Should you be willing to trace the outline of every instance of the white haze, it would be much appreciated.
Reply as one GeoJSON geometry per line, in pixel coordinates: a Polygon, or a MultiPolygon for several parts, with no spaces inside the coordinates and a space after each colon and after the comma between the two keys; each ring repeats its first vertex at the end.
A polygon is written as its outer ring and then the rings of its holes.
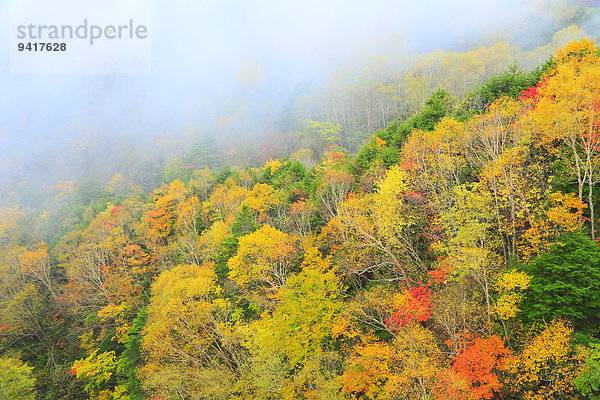
{"type": "MultiPolygon", "coordinates": [[[[68,176],[71,160],[60,155],[69,153],[78,138],[85,137],[86,143],[103,142],[102,152],[110,148],[111,143],[125,143],[132,148],[154,142],[158,134],[165,132],[176,137],[195,132],[213,134],[215,120],[230,116],[242,102],[255,117],[240,134],[260,134],[266,118],[274,119],[299,86],[315,89],[341,68],[381,55],[428,51],[438,48],[463,50],[499,37],[525,47],[545,43],[560,25],[552,5],[559,2],[536,0],[469,1],[313,0],[270,0],[226,1],[153,0],[151,9],[152,73],[147,75],[10,75],[9,70],[7,31],[0,42],[0,110],[0,185],[15,177],[30,174],[47,174],[57,180],[62,172],[50,174],[48,170],[60,165],[68,176]],[[235,80],[236,71],[250,59],[264,67],[264,82],[246,92],[235,80]]],[[[8,22],[8,2],[2,1],[0,8],[0,21],[8,22]]]]}

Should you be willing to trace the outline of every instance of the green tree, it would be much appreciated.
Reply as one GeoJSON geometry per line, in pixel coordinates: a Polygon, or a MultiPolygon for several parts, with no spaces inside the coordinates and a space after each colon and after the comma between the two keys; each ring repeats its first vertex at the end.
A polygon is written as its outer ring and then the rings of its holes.
{"type": "Polygon", "coordinates": [[[432,131],[437,123],[441,121],[443,117],[447,114],[452,105],[452,99],[449,93],[443,90],[438,91],[433,93],[430,98],[426,101],[424,109],[414,117],[414,127],[421,130],[432,131]]]}
{"type": "Polygon", "coordinates": [[[497,99],[503,96],[507,96],[515,100],[521,95],[522,91],[537,84],[540,79],[541,79],[544,67],[543,66],[529,72],[524,72],[518,65],[514,64],[505,70],[491,77],[477,90],[474,93],[479,96],[480,106],[488,106],[497,99]]]}
{"type": "Polygon", "coordinates": [[[592,348],[585,359],[585,363],[579,376],[575,380],[575,387],[580,391],[582,395],[591,400],[600,400],[600,345],[596,343],[591,344],[592,348]]]}
{"type": "Polygon", "coordinates": [[[0,360],[0,369],[2,370],[2,374],[0,374],[0,399],[13,400],[31,400],[35,399],[33,390],[35,381],[32,374],[33,369],[18,359],[3,357],[0,360]]]}
{"type": "Polygon", "coordinates": [[[577,328],[584,330],[597,328],[600,324],[600,246],[589,238],[579,232],[567,234],[557,240],[548,252],[536,258],[529,263],[521,266],[522,270],[532,277],[531,286],[523,302],[522,307],[525,318],[530,321],[544,319],[548,321],[554,318],[570,319],[577,328]]]}

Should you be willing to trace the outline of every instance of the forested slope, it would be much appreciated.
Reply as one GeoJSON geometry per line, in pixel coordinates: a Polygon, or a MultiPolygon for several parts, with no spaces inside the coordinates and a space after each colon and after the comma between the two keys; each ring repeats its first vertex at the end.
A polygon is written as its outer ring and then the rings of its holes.
{"type": "Polygon", "coordinates": [[[313,162],[318,149],[305,148],[256,168],[226,167],[215,171],[197,164],[172,165],[164,184],[149,194],[131,190],[118,175],[104,187],[90,180],[75,188],[66,181],[52,189],[54,209],[40,214],[21,207],[3,208],[0,215],[0,356],[2,398],[27,399],[591,399],[600,397],[600,247],[598,243],[598,179],[600,175],[600,54],[592,40],[584,39],[561,48],[543,65],[528,73],[514,67],[458,98],[442,90],[435,92],[418,112],[379,131],[354,155],[328,139],[339,137],[338,124],[312,121],[306,133],[323,140],[323,159],[313,162]]]}

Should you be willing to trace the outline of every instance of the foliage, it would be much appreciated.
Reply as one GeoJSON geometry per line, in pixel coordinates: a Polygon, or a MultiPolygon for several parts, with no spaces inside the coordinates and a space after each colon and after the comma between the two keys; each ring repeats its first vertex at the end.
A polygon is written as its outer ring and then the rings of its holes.
{"type": "Polygon", "coordinates": [[[0,368],[2,369],[2,373],[0,376],[0,398],[5,399],[16,399],[31,400],[35,398],[33,389],[34,387],[35,380],[32,373],[34,369],[17,359],[5,357],[0,357],[0,368]]]}
{"type": "Polygon", "coordinates": [[[592,240],[580,233],[574,232],[560,238],[551,248],[549,252],[542,255],[520,267],[527,275],[531,276],[530,287],[522,303],[523,316],[529,321],[550,320],[554,318],[562,318],[572,321],[575,326],[581,329],[593,330],[599,326],[598,313],[600,309],[600,299],[595,295],[600,289],[600,247],[592,240]]]}
{"type": "Polygon", "coordinates": [[[294,238],[276,229],[266,223],[259,229],[240,238],[237,253],[228,261],[229,275],[232,280],[240,285],[252,289],[257,286],[264,286],[268,289],[276,289],[284,286],[288,275],[291,271],[296,258],[294,244],[294,238]]]}
{"type": "Polygon", "coordinates": [[[592,346],[587,352],[581,372],[578,377],[574,380],[575,386],[583,396],[592,400],[600,399],[600,345],[593,343],[592,346]]]}
{"type": "Polygon", "coordinates": [[[525,72],[515,64],[502,72],[492,76],[487,81],[483,83],[479,89],[475,91],[479,98],[480,103],[483,107],[487,107],[497,99],[503,96],[507,96],[515,100],[521,95],[523,91],[537,84],[542,76],[542,68],[535,69],[529,72],[525,72]]]}
{"type": "Polygon", "coordinates": [[[574,380],[577,376],[581,358],[575,351],[571,343],[571,337],[573,330],[569,325],[559,320],[555,320],[546,325],[541,332],[531,338],[529,343],[508,363],[508,370],[513,375],[509,383],[513,391],[523,394],[524,399],[530,400],[543,399],[550,397],[566,398],[574,393],[574,380]]]}
{"type": "Polygon", "coordinates": [[[511,270],[505,272],[500,276],[495,284],[495,287],[499,293],[499,296],[494,306],[494,312],[500,319],[505,320],[509,318],[515,317],[519,309],[519,305],[523,298],[523,292],[529,288],[531,280],[531,277],[522,271],[511,270]]]}
{"type": "Polygon", "coordinates": [[[471,399],[492,399],[495,393],[499,393],[503,385],[500,379],[500,374],[505,368],[505,362],[511,351],[505,348],[501,339],[497,335],[486,338],[478,337],[468,340],[464,349],[455,357],[451,371],[444,375],[442,387],[436,393],[436,398],[471,399]]]}

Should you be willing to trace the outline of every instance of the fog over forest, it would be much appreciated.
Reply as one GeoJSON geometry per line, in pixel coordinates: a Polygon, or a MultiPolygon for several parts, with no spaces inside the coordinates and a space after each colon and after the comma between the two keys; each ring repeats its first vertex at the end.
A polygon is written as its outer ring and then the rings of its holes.
{"type": "MultiPolygon", "coordinates": [[[[151,0],[151,73],[124,75],[9,74],[8,41],[0,41],[0,50],[5,56],[0,68],[1,107],[0,122],[0,184],[6,193],[17,188],[47,186],[61,180],[78,180],[94,175],[105,181],[131,158],[160,158],[163,164],[185,152],[185,148],[201,139],[234,142],[241,148],[256,146],[267,134],[292,132],[303,129],[308,119],[325,120],[319,107],[326,86],[330,92],[342,92],[341,87],[360,86],[365,71],[375,70],[378,63],[387,63],[386,67],[369,78],[372,82],[402,78],[418,55],[439,49],[460,52],[506,43],[525,51],[550,43],[555,33],[576,23],[583,33],[594,33],[600,24],[595,2],[582,0],[570,2],[551,0],[506,1],[416,2],[375,0],[366,5],[361,1],[250,1],[188,2],[181,0],[164,2],[151,0]]],[[[9,1],[0,4],[0,16],[6,21],[9,17],[9,1]]],[[[499,63],[522,62],[513,50],[514,59],[499,63]]],[[[241,164],[253,163],[252,156],[241,159],[241,164]]],[[[533,67],[543,58],[523,67],[533,67]]]]}

